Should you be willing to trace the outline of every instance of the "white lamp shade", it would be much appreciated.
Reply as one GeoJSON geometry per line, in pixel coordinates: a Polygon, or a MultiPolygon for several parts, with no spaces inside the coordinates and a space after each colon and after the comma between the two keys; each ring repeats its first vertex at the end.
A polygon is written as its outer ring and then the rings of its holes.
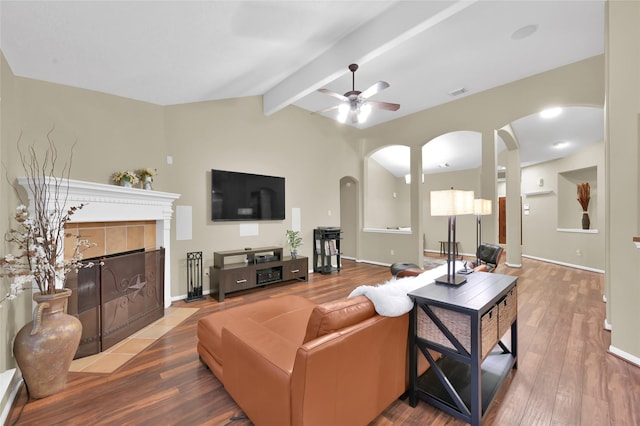
{"type": "Polygon", "coordinates": [[[431,214],[433,216],[451,216],[473,214],[474,212],[474,191],[464,191],[451,189],[451,190],[432,191],[430,194],[431,214]]]}
{"type": "Polygon", "coordinates": [[[474,214],[477,215],[488,215],[492,213],[492,204],[491,200],[481,199],[475,199],[474,202],[474,214]]]}

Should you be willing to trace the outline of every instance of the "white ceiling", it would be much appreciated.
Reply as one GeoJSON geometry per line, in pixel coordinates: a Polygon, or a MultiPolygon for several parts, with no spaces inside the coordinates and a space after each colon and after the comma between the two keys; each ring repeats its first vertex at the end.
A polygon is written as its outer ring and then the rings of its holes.
{"type": "MultiPolygon", "coordinates": [[[[0,46],[15,75],[99,91],[161,105],[263,95],[265,115],[274,114],[291,104],[312,112],[337,104],[338,100],[316,91],[322,87],[341,93],[351,90],[350,62],[361,65],[355,76],[356,90],[363,90],[382,79],[391,85],[372,99],[402,104],[397,112],[374,110],[366,124],[355,127],[368,127],[602,53],[604,49],[604,0],[532,1],[267,1],[0,1],[0,46]],[[528,37],[518,39],[516,30],[535,24],[538,30],[528,37]],[[463,87],[467,92],[455,98],[447,93],[463,87]]],[[[575,147],[602,140],[602,111],[576,111],[562,116],[553,127],[540,126],[534,118],[511,123],[522,145],[521,158],[526,165],[552,158],[539,146],[542,141],[572,140],[575,147]]]]}

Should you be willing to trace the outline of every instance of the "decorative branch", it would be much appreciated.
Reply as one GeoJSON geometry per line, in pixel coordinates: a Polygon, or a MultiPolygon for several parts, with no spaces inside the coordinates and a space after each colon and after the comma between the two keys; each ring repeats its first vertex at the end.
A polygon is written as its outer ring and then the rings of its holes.
{"type": "Polygon", "coordinates": [[[590,184],[587,182],[585,182],[577,185],[577,199],[580,204],[582,208],[583,212],[587,212],[590,199],[590,184]]]}
{"type": "MultiPolygon", "coordinates": [[[[71,152],[68,161],[60,168],[58,164],[58,150],[51,136],[53,129],[46,134],[48,145],[43,154],[39,156],[32,144],[24,150],[21,146],[22,133],[18,138],[17,147],[20,160],[26,175],[26,184],[33,197],[31,216],[15,184],[11,184],[22,204],[18,206],[14,217],[17,227],[10,229],[4,237],[7,242],[18,248],[17,254],[8,254],[0,259],[0,276],[12,278],[15,284],[22,288],[24,284],[33,281],[41,293],[54,294],[56,290],[56,280],[63,282],[69,271],[94,265],[82,263],[82,249],[94,245],[76,235],[76,242],[72,258],[65,261],[63,257],[64,238],[71,235],[65,234],[65,226],[73,214],[85,205],[67,207],[69,188],[68,183],[75,144],[71,147],[71,152]]],[[[8,293],[9,298],[16,288],[12,287],[12,291],[8,293]]]]}

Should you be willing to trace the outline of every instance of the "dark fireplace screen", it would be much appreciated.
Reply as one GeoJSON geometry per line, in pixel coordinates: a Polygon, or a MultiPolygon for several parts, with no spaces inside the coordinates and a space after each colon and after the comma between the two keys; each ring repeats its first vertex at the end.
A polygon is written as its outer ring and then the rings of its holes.
{"type": "Polygon", "coordinates": [[[68,313],[79,318],[83,326],[83,331],[79,348],[75,358],[79,358],[101,352],[121,341],[164,315],[164,269],[165,255],[164,248],[146,251],[142,250],[106,256],[92,260],[97,263],[102,260],[102,265],[80,270],[77,274],[68,274],[66,286],[74,291],[69,301],[68,313]]]}

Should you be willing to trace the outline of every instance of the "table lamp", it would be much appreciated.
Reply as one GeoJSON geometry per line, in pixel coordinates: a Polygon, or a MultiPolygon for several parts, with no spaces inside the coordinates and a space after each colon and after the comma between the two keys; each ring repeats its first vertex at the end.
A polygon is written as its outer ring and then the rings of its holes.
{"type": "Polygon", "coordinates": [[[431,216],[448,216],[447,274],[435,279],[435,282],[440,284],[459,285],[466,282],[466,277],[462,275],[455,276],[455,256],[452,256],[451,249],[452,242],[455,245],[456,237],[456,216],[470,214],[474,214],[474,191],[468,191],[454,190],[452,187],[450,190],[430,191],[431,216]]]}
{"type": "MultiPolygon", "coordinates": [[[[483,199],[474,199],[474,213],[477,217],[476,230],[476,255],[477,253],[477,249],[482,242],[482,238],[481,236],[482,232],[481,223],[481,216],[486,215],[490,215],[492,212],[492,204],[491,200],[483,199]]],[[[475,263],[479,263],[479,258],[477,258],[475,263]]]]}

